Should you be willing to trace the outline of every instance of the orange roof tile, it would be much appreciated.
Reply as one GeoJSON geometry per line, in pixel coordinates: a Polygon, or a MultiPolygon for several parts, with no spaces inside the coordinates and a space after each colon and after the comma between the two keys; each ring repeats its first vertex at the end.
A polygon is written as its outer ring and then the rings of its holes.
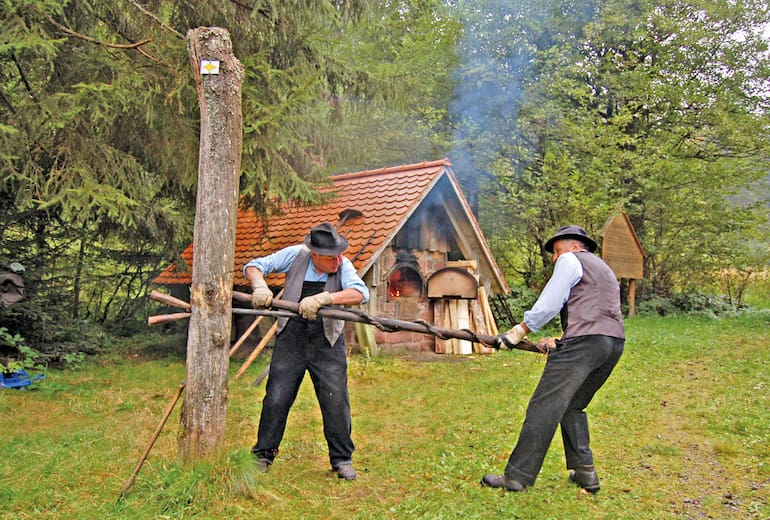
{"type": "MultiPolygon", "coordinates": [[[[242,276],[242,266],[251,259],[271,253],[290,245],[301,243],[311,227],[322,222],[340,223],[340,213],[347,209],[359,210],[363,215],[350,217],[338,228],[350,244],[344,255],[351,259],[360,274],[366,272],[381,250],[385,248],[442,175],[447,174],[454,180],[449,159],[331,176],[331,186],[321,191],[334,193],[334,199],[326,205],[313,207],[297,206],[282,208],[283,214],[270,217],[266,230],[255,212],[238,210],[234,263],[234,286],[247,286],[249,282],[242,276]]],[[[154,279],[155,284],[191,284],[191,272],[178,270],[176,264],[171,264],[154,279]]],[[[192,266],[193,245],[189,245],[181,255],[187,266],[192,266]]],[[[270,275],[267,282],[273,285],[283,285],[283,275],[270,275]]],[[[480,235],[478,223],[472,222],[480,235]]]]}

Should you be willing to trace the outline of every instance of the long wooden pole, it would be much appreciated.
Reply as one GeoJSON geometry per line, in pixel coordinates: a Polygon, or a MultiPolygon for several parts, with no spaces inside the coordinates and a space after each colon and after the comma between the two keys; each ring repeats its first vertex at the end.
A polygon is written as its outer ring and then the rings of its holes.
{"type": "Polygon", "coordinates": [[[230,358],[240,347],[257,327],[263,319],[265,315],[257,316],[257,317],[231,348],[228,354],[230,358]]]}
{"type": "MultiPolygon", "coordinates": [[[[347,321],[358,322],[373,325],[382,330],[391,332],[401,330],[433,335],[442,338],[455,338],[485,344],[499,349],[497,336],[479,333],[466,329],[458,330],[439,327],[423,321],[407,321],[378,317],[374,317],[362,312],[345,309],[322,307],[318,312],[319,316],[347,321]]],[[[298,313],[298,303],[273,298],[272,307],[298,313]]],[[[526,340],[515,345],[516,349],[539,353],[543,352],[534,344],[526,340]]],[[[250,295],[233,291],[233,299],[240,301],[250,301],[250,295]]]]}
{"type": "Polygon", "coordinates": [[[118,499],[118,503],[122,500],[129,489],[133,484],[140,470],[147,458],[158,437],[171,414],[185,387],[185,383],[184,381],[180,383],[174,396],[167,408],[151,439],[137,463],[131,475],[125,484],[121,493],[118,499]]]}
{"type": "MultiPolygon", "coordinates": [[[[369,324],[387,332],[393,332],[401,330],[437,336],[442,339],[455,338],[485,344],[494,348],[499,348],[498,336],[484,334],[465,329],[458,330],[440,327],[423,321],[407,321],[371,316],[363,312],[346,309],[323,307],[318,312],[319,316],[347,321],[369,324]]],[[[298,303],[273,298],[272,306],[277,309],[281,309],[285,311],[276,311],[249,309],[232,309],[233,313],[284,316],[298,315],[298,303]]],[[[545,352],[527,339],[514,346],[515,349],[539,353],[545,352]]],[[[250,301],[250,294],[233,291],[232,295],[235,300],[243,302],[250,301]]]]}

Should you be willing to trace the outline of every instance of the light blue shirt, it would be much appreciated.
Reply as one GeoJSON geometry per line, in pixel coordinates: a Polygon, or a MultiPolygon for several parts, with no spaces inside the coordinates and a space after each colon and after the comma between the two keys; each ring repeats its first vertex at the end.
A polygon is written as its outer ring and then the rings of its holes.
{"type": "MultiPolygon", "coordinates": [[[[287,272],[299,253],[305,246],[300,244],[287,247],[269,255],[251,260],[243,268],[244,274],[247,267],[257,267],[265,276],[273,272],[283,273],[287,272]]],[[[352,288],[357,290],[365,297],[361,303],[366,303],[369,298],[369,290],[357,273],[351,261],[343,256],[339,271],[341,284],[344,289],[352,288]]],[[[318,273],[311,259],[306,270],[304,281],[319,282],[325,282],[329,276],[324,272],[318,273]]]]}
{"type": "Polygon", "coordinates": [[[583,271],[582,265],[575,254],[567,252],[560,255],[556,262],[553,273],[531,310],[525,312],[523,321],[532,332],[537,332],[558,314],[568,299],[572,288],[582,279],[583,271]]]}

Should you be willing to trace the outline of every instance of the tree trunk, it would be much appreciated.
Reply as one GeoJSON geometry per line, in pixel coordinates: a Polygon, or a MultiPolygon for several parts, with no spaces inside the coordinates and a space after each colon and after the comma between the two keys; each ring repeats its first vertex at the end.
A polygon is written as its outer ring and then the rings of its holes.
{"type": "Polygon", "coordinates": [[[220,28],[203,27],[187,31],[188,48],[197,88],[201,117],[198,182],[194,236],[194,248],[190,302],[192,306],[187,345],[187,375],[182,416],[183,430],[179,443],[181,460],[186,464],[219,452],[223,446],[228,395],[228,353],[230,340],[234,250],[242,144],[242,118],[241,93],[244,74],[242,64],[234,57],[229,32],[220,28]]]}

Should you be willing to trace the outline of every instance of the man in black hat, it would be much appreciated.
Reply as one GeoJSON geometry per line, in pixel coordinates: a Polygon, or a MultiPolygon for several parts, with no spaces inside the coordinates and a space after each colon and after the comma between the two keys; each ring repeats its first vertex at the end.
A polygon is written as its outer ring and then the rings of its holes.
{"type": "Polygon", "coordinates": [[[509,348],[519,342],[530,332],[536,332],[560,312],[563,335],[548,356],[542,376],[530,400],[520,434],[502,475],[486,474],[481,481],[482,485],[514,491],[522,491],[534,484],[556,429],[560,425],[570,480],[588,492],[596,493],[600,487],[589,442],[589,430],[585,409],[598,389],[605,383],[621,356],[624,345],[624,326],[621,312],[618,280],[610,267],[594,254],[597,245],[580,226],[571,225],[560,228],[545,246],[546,251],[553,254],[554,270],[552,275],[532,309],[524,313],[524,320],[499,337],[500,348],[509,348]]]}
{"type": "Polygon", "coordinates": [[[287,247],[270,255],[252,260],[244,266],[244,274],[252,286],[252,305],[256,308],[269,308],[274,298],[263,277],[272,272],[286,272],[286,278],[283,299],[299,303],[300,318],[280,318],[274,346],[259,425],[257,442],[252,451],[256,457],[259,469],[266,472],[276,457],[285,430],[288,414],[307,370],[310,374],[322,414],[324,434],[327,442],[331,466],[340,479],[355,480],[356,473],[352,465],[354,446],[351,437],[351,418],[347,379],[347,356],[343,333],[344,321],[318,317],[318,310],[324,305],[353,305],[367,302],[370,293],[350,261],[341,254],[348,248],[348,241],[338,234],[332,223],[322,223],[312,228],[302,244],[287,247]]]}

